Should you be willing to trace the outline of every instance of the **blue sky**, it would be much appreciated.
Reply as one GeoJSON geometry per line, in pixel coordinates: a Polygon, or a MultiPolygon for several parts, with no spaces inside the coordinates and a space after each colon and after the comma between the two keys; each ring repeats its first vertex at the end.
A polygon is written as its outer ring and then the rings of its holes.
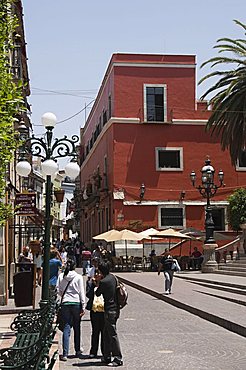
{"type": "MultiPolygon", "coordinates": [[[[197,58],[197,82],[209,69],[199,69],[202,62],[213,56],[216,52],[213,47],[219,37],[243,37],[242,29],[234,24],[233,19],[237,19],[246,24],[246,0],[207,0],[203,2],[192,0],[174,0],[170,1],[160,0],[126,0],[122,1],[112,0],[92,0],[88,1],[78,0],[23,0],[25,32],[27,45],[29,75],[32,94],[29,100],[32,106],[32,119],[35,134],[41,134],[44,130],[40,127],[42,114],[48,111],[55,113],[59,122],[80,112],[88,103],[94,99],[99,88],[107,66],[112,54],[118,52],[170,54],[195,54],[197,58]]],[[[79,134],[79,128],[83,127],[85,119],[85,111],[66,121],[58,124],[55,130],[55,135],[59,137],[65,135],[79,134]]],[[[204,84],[196,90],[198,98],[208,85],[204,84]]]]}

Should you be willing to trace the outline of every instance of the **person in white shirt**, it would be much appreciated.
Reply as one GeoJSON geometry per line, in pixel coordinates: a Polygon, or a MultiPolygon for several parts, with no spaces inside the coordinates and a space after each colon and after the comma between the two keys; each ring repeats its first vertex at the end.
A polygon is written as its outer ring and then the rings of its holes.
{"type": "Polygon", "coordinates": [[[72,326],[74,330],[74,342],[75,354],[78,358],[82,353],[80,345],[80,340],[81,336],[80,329],[81,318],[85,312],[85,296],[83,280],[82,276],[75,271],[76,261],[68,259],[66,265],[64,272],[60,274],[58,278],[57,285],[58,294],[62,297],[61,312],[62,317],[65,323],[63,334],[62,342],[63,346],[63,355],[59,358],[63,361],[67,361],[67,357],[69,353],[69,342],[71,331],[72,326]]]}

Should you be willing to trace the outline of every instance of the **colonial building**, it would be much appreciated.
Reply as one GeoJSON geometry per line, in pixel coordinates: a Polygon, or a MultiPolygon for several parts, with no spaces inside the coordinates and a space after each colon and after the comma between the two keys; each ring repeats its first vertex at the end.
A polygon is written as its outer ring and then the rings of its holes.
{"type": "Polygon", "coordinates": [[[160,229],[171,227],[183,229],[191,226],[198,229],[204,230],[205,201],[191,183],[190,174],[193,169],[198,174],[208,155],[215,170],[215,179],[220,169],[224,170],[226,186],[219,189],[216,195],[212,200],[214,221],[216,230],[228,230],[227,213],[227,197],[238,187],[246,185],[246,164],[243,159],[236,168],[232,167],[228,152],[221,152],[219,139],[212,138],[205,131],[205,125],[210,114],[206,102],[196,101],[196,58],[192,55],[113,54],[108,66],[96,99],[85,125],[81,132],[81,190],[80,215],[81,237],[88,245],[92,240],[92,236],[112,228],[120,229],[129,228],[138,231],[151,227],[160,229]]]}
{"type": "MultiPolygon", "coordinates": [[[[0,226],[0,305],[7,304],[9,293],[11,296],[13,285],[13,275],[15,271],[15,261],[19,251],[23,245],[24,241],[28,238],[28,233],[32,232],[32,228],[26,229],[26,221],[20,216],[16,216],[6,222],[5,227],[0,226]]],[[[22,95],[27,110],[20,112],[15,118],[15,129],[18,130],[19,126],[24,124],[28,131],[31,125],[28,115],[30,108],[28,104],[27,99],[30,94],[30,90],[27,61],[26,46],[23,19],[23,8],[21,0],[17,0],[9,5],[9,9],[17,20],[18,25],[14,32],[8,36],[13,39],[13,47],[10,52],[9,59],[9,66],[14,82],[18,83],[22,83],[22,95]]],[[[17,193],[21,191],[24,184],[21,182],[19,177],[16,173],[16,161],[17,155],[9,165],[6,172],[6,193],[5,202],[14,204],[14,200],[17,193]]],[[[41,181],[34,173],[30,181],[37,184],[41,181]]],[[[24,186],[28,189],[31,185],[26,182],[24,186]]],[[[8,8],[6,4],[6,9],[8,8]]]]}

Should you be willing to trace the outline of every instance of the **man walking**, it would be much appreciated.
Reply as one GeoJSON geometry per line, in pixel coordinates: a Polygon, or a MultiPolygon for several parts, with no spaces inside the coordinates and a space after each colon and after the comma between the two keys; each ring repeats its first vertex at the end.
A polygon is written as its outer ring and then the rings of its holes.
{"type": "Polygon", "coordinates": [[[117,333],[116,324],[119,317],[119,307],[116,298],[116,289],[117,283],[116,279],[114,275],[110,274],[109,262],[102,261],[98,264],[98,268],[99,272],[103,275],[103,279],[100,281],[99,286],[95,293],[98,296],[103,295],[104,301],[104,316],[105,320],[104,331],[104,357],[101,361],[112,367],[123,366],[122,356],[121,352],[120,345],[117,333]],[[114,358],[111,362],[111,355],[114,358]]]}

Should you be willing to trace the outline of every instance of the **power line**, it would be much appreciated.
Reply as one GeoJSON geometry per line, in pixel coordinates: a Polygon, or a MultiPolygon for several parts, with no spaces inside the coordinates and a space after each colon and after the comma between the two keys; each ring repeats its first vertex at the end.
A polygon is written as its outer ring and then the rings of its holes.
{"type": "MultiPolygon", "coordinates": [[[[88,106],[92,104],[95,100],[94,98],[92,101],[91,100],[88,104],[87,103],[83,109],[82,107],[82,109],[71,116],[70,116],[67,118],[61,121],[58,121],[57,124],[60,124],[65,122],[75,117],[84,111],[85,111],[88,106]]],[[[35,124],[32,125],[35,127],[43,127],[43,125],[35,124]]]]}

